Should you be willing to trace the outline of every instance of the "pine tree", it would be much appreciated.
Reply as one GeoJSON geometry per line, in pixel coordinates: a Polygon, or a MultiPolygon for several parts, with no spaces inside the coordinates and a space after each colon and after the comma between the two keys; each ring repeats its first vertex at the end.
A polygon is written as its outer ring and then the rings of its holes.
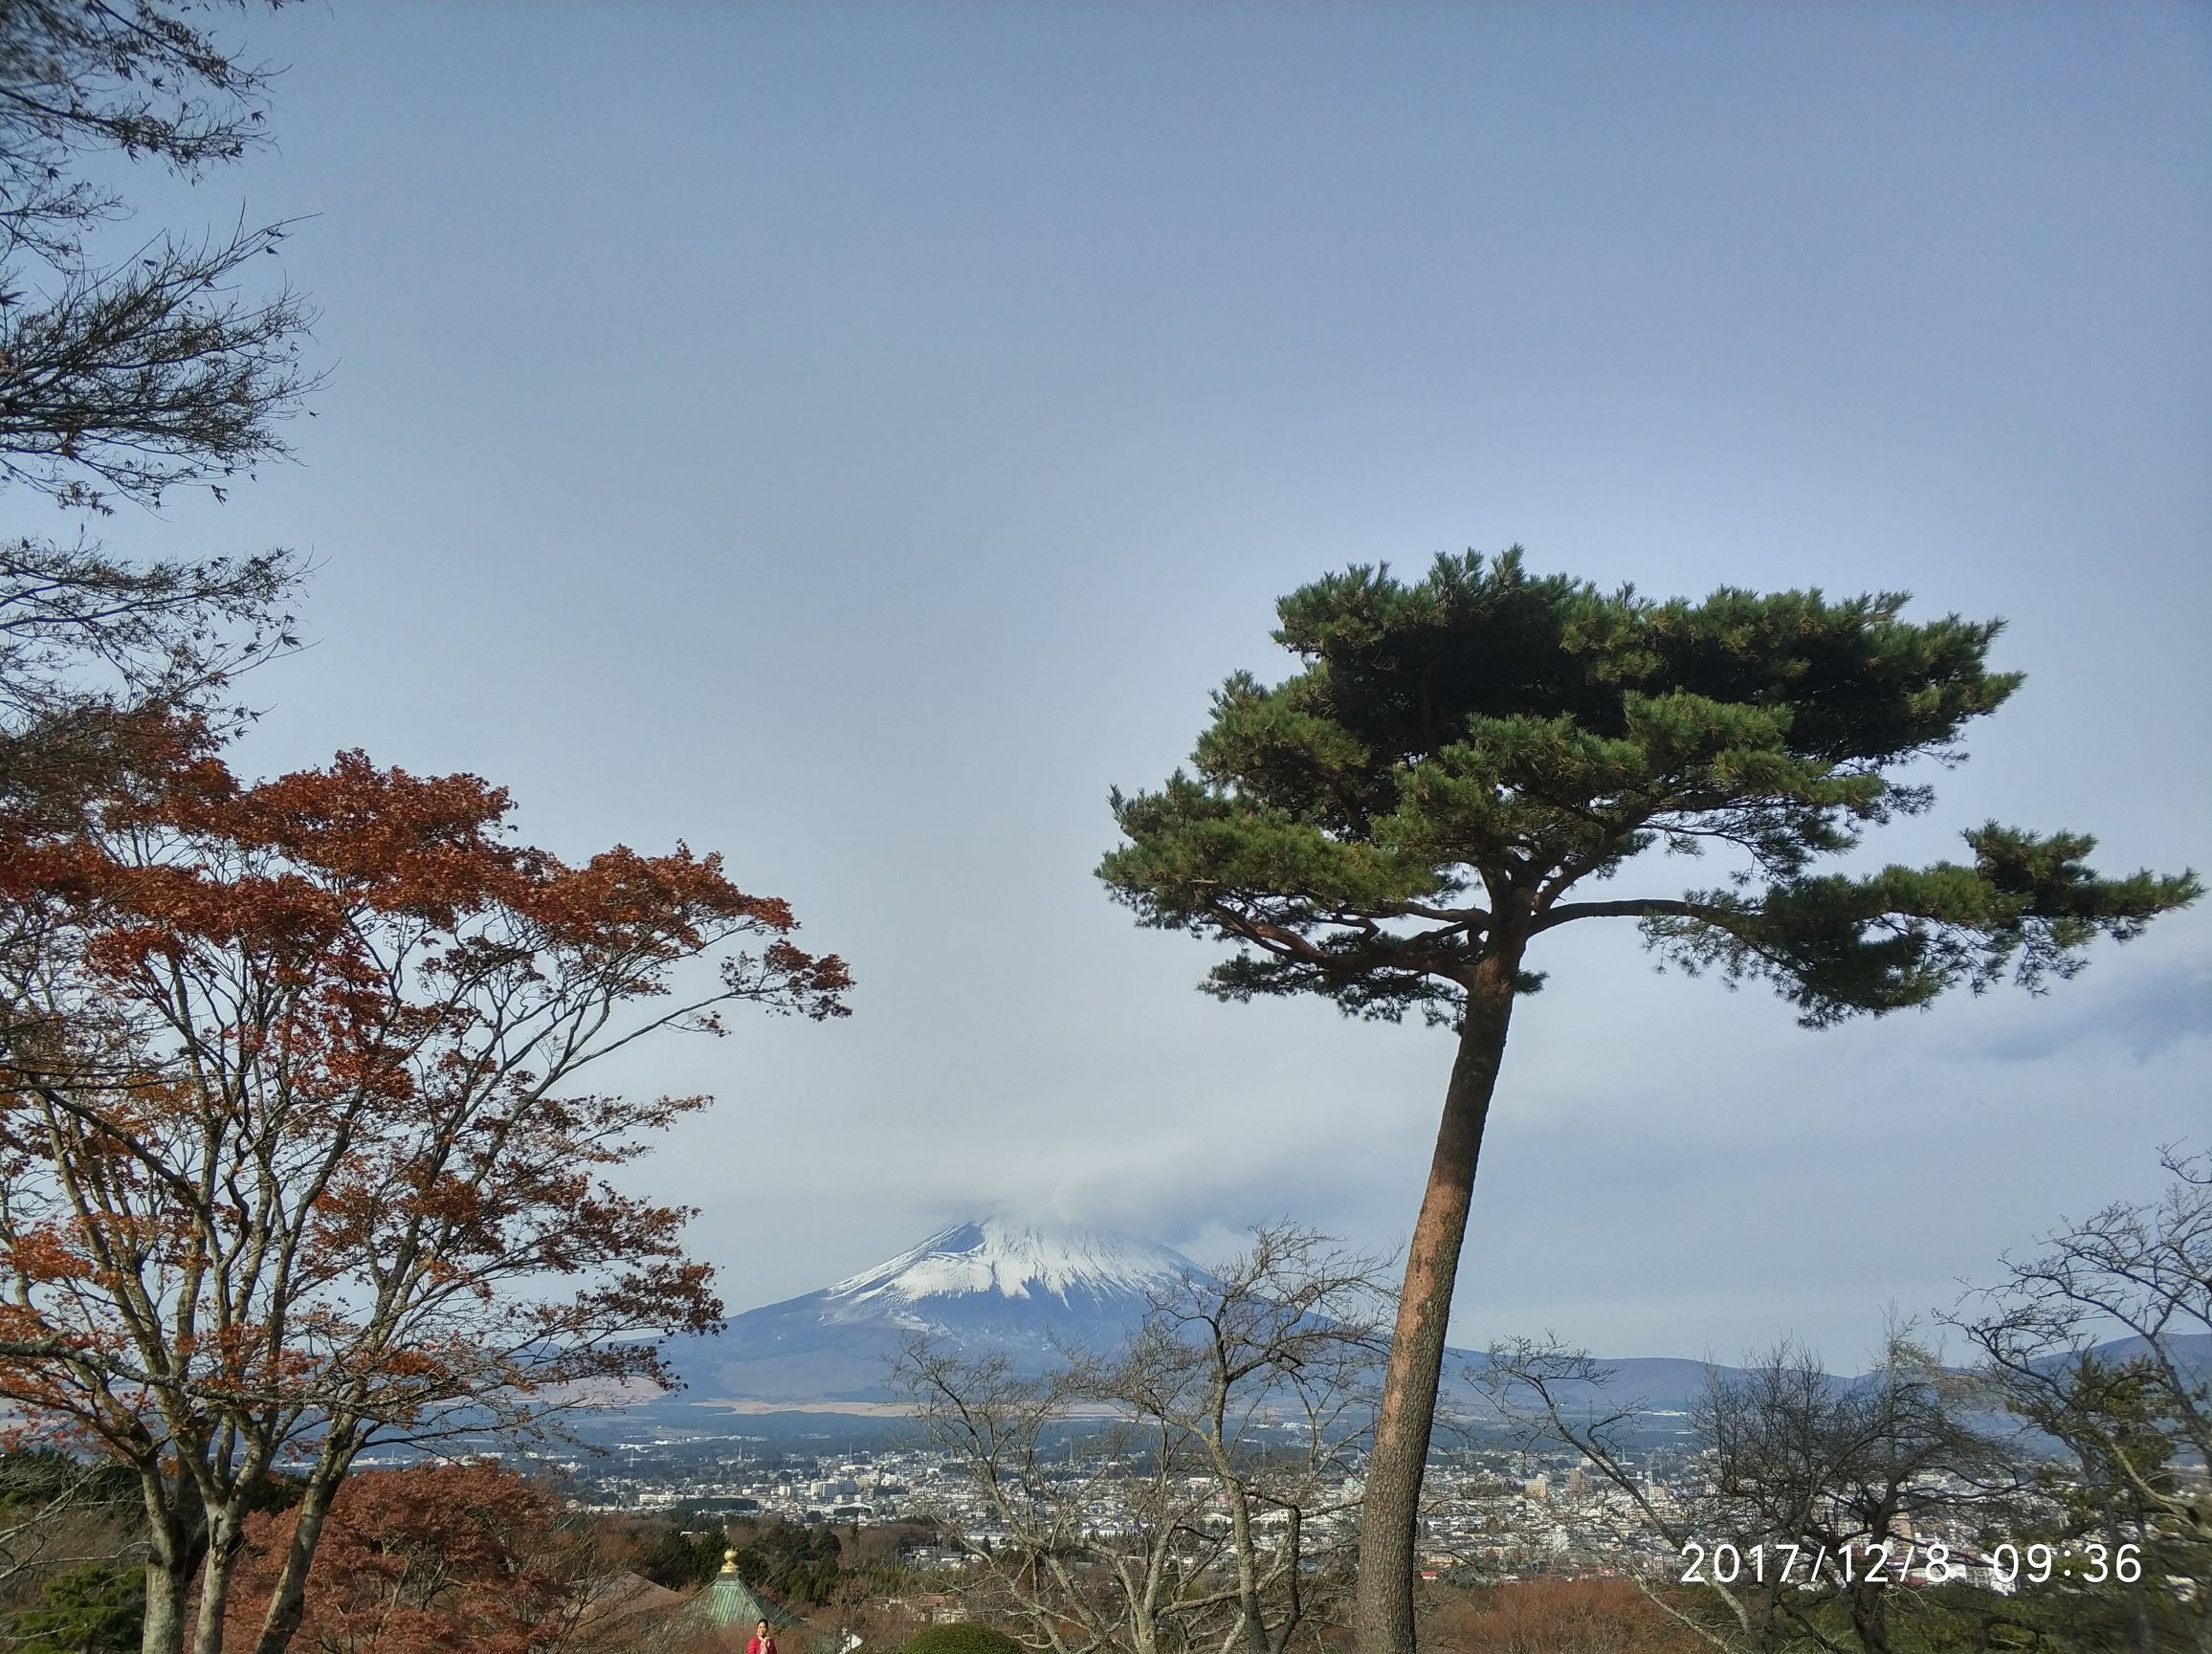
{"type": "Polygon", "coordinates": [[[1561,576],[1531,578],[1517,547],[1496,558],[1444,556],[1414,584],[1371,566],[1326,577],[1281,601],[1275,639],[1307,664],[1273,688],[1241,673],[1220,689],[1192,761],[1157,791],[1112,798],[1125,845],[1105,856],[1098,874],[1143,924],[1229,942],[1205,985],[1220,999],[1318,993],[1353,1015],[1395,1021],[1415,1010],[1459,1035],[1431,1169],[1414,1230],[1364,1495],[1358,1630],[1361,1654],[1411,1654],[1414,1524],[1457,1268],[1486,1117],[1516,999],[1541,981],[1529,968],[1542,934],[1582,919],[1635,918],[1648,943],[1685,967],[1771,982],[1811,1027],[1922,1004],[1961,982],[1979,992],[2008,979],[2034,991],[2076,972],[2095,937],[2124,940],[2201,892],[2194,875],[2101,878],[2085,864],[2094,841],[2079,833],[2035,834],[1989,824],[1965,833],[1969,860],[1860,873],[1817,871],[1876,826],[1930,807],[1933,789],[1897,775],[1915,761],[1957,761],[1964,725],[2001,706],[2022,680],[1984,664],[2001,622],[1903,621],[1904,593],[1831,601],[1817,591],[1718,590],[1702,602],[1657,602],[1561,576]],[[1582,895],[1651,851],[1692,852],[1727,851],[1732,872],[1717,889],[1599,899],[1582,895]]]}

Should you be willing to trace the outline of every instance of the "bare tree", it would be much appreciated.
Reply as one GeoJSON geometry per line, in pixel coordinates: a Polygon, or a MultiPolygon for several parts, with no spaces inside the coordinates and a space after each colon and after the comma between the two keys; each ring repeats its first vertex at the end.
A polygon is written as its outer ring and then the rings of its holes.
{"type": "Polygon", "coordinates": [[[1611,1373],[1581,1351],[1527,1338],[1494,1346],[1476,1379],[1502,1414],[1535,1437],[1575,1448],[1625,1497],[1642,1535],[1665,1545],[1649,1575],[1696,1585],[1719,1611],[1717,1619],[1687,1613],[1672,1592],[1651,1591],[1653,1598],[1715,1646],[1738,1654],[1858,1647],[1869,1654],[1891,1654],[1891,1602],[1910,1587],[1914,1533],[1980,1524],[2019,1500],[2023,1483],[2012,1444],[1973,1422],[1974,1399],[1903,1326],[1892,1325],[1877,1371],[1856,1381],[1835,1378],[1804,1347],[1785,1339],[1735,1375],[1714,1368],[1692,1418],[1692,1466],[1676,1487],[1663,1488],[1636,1469],[1629,1437],[1643,1405],[1608,1397],[1611,1373]]]}
{"type": "Polygon", "coordinates": [[[314,318],[290,289],[252,298],[239,277],[284,238],[286,226],[239,227],[197,242],[162,237],[104,266],[82,265],[66,271],[36,302],[0,305],[0,474],[68,503],[105,511],[113,495],[153,505],[177,482],[204,481],[220,499],[224,484],[254,462],[288,452],[275,423],[316,381],[301,362],[300,338],[314,318]]]}
{"type": "MultiPolygon", "coordinates": [[[[0,483],[101,511],[115,496],[153,504],[172,483],[204,480],[220,495],[222,478],[284,451],[276,427],[310,384],[297,354],[309,316],[288,292],[254,298],[248,271],[283,237],[282,225],[99,250],[127,207],[106,175],[88,176],[88,164],[108,155],[153,159],[188,177],[235,159],[261,140],[266,72],[243,64],[202,23],[210,13],[245,10],[245,0],[8,0],[0,6],[0,483]]],[[[306,570],[289,553],[133,564],[106,556],[97,544],[24,536],[0,543],[0,812],[49,819],[122,782],[146,725],[181,709],[209,714],[233,673],[296,644],[288,603],[306,570]]]]}
{"type": "Polygon", "coordinates": [[[1278,1654],[1338,1621],[1348,1586],[1354,1497],[1345,1483],[1368,1430],[1389,1305],[1373,1259],[1347,1253],[1321,1235],[1284,1224],[1255,1229],[1251,1250],[1226,1266],[1156,1294],[1149,1315],[1118,1352],[1072,1355],[1042,1376],[1024,1376],[1003,1356],[969,1360],[921,1338],[908,1344],[897,1374],[929,1439],[956,1465],[965,1497],[940,1519],[982,1570],[977,1605],[1050,1654],[1131,1650],[1135,1654],[1278,1654]]]}
{"type": "Polygon", "coordinates": [[[100,254],[105,230],[128,214],[120,194],[84,174],[85,162],[104,152],[154,159],[189,177],[237,158],[261,140],[268,72],[242,62],[199,19],[218,8],[176,0],[10,0],[0,8],[0,475],[75,505],[105,510],[112,496],[153,504],[175,483],[218,480],[286,451],[276,427],[314,381],[300,365],[297,342],[313,318],[286,288],[256,298],[243,274],[282,239],[285,225],[247,226],[197,239],[160,236],[100,254]]]}
{"type": "MultiPolygon", "coordinates": [[[[104,511],[112,496],[152,504],[171,483],[219,480],[283,450],[276,426],[308,386],[296,353],[308,314],[288,293],[254,298],[248,271],[282,238],[282,225],[133,245],[103,240],[128,209],[97,160],[149,158],[191,178],[260,143],[267,73],[245,64],[205,26],[212,14],[248,10],[248,0],[6,0],[0,7],[0,484],[104,511]]],[[[221,694],[236,672],[297,646],[290,604],[306,570],[291,553],[136,563],[111,558],[94,543],[25,536],[0,542],[0,836],[11,842],[78,820],[98,796],[126,790],[151,750],[166,749],[178,713],[223,723],[245,716],[221,694]]],[[[1,1012],[11,1040],[23,1021],[1,1012]]]]}
{"type": "MultiPolygon", "coordinates": [[[[2046,1239],[2047,1251],[2028,1261],[2008,1261],[2009,1280],[1977,1297],[1983,1312],[1954,1321],[1980,1346],[2015,1397],[2032,1408],[2046,1429],[2064,1421],[2082,1361],[2099,1342],[2133,1334],[2132,1358],[2148,1378],[2165,1427],[2164,1451],[2181,1447],[2201,1466],[2212,1459],[2212,1391],[2202,1355],[2191,1356],[2189,1345],[2212,1334],[2212,1152],[2187,1159],[2168,1152],[2162,1161],[2175,1180],[2157,1202],[2140,1204],[2117,1202],[2046,1239]]],[[[2068,1444],[2092,1450],[2109,1461],[2151,1509],[2197,1533],[2212,1535],[2212,1507],[2201,1479],[2169,1475],[2165,1459],[2148,1464],[2116,1430],[2097,1425],[2094,1408],[2068,1424],[2068,1444]]]]}
{"type": "Polygon", "coordinates": [[[130,1478],[106,1466],[50,1449],[12,1450],[0,1460],[0,1604],[11,1611],[54,1577],[89,1565],[129,1569],[141,1544],[137,1489],[130,1478]]]}
{"type": "MultiPolygon", "coordinates": [[[[2040,1256],[2007,1263],[2008,1279],[1973,1296],[1949,1319],[1977,1344],[2013,1409],[2069,1451],[2063,1476],[2078,1506],[2076,1529],[2100,1532],[2112,1546],[2131,1541],[2141,1546],[2152,1580],[2166,1576],[2197,1581],[2194,1595],[2161,1596],[2157,1612],[2180,1611],[2194,1647],[2212,1651],[2212,1152],[2187,1158],[2168,1150],[2161,1161],[2174,1180],[2156,1202],[2113,1204],[2047,1237],[2040,1256]],[[2099,1348],[2119,1337],[2130,1340],[2118,1351],[2099,1348]]],[[[2152,1593],[2137,1579],[2131,1613],[2138,1648],[2156,1645],[2152,1593]]]]}
{"type": "MultiPolygon", "coordinates": [[[[310,386],[298,347],[311,318],[297,298],[248,275],[283,239],[284,226],[237,227],[210,236],[116,239],[109,233],[129,209],[106,173],[88,165],[108,156],[153,160],[192,178],[262,142],[268,72],[246,64],[203,23],[211,13],[248,10],[248,0],[9,0],[0,5],[0,482],[100,511],[116,496],[152,505],[174,483],[203,481],[221,496],[223,478],[285,451],[276,427],[310,386]]],[[[55,795],[72,778],[114,766],[118,714],[151,705],[197,708],[238,669],[294,642],[285,604],[305,570],[289,554],[131,565],[93,546],[24,536],[0,545],[0,793],[55,795]]]]}
{"type": "Polygon", "coordinates": [[[170,708],[202,704],[238,672],[297,643],[283,602],[302,573],[299,559],[285,553],[130,565],[103,556],[87,541],[62,548],[18,540],[0,543],[0,717],[18,723],[51,717],[93,697],[109,706],[155,701],[170,708]]]}

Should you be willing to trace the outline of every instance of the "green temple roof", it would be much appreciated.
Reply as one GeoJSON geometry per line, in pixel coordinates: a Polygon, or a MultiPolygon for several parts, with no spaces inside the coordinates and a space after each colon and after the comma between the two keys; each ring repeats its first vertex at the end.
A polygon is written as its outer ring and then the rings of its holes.
{"type": "Polygon", "coordinates": [[[798,1624],[797,1617],[748,1585],[736,1568],[736,1552],[726,1550],[721,1570],[705,1587],[672,1611],[659,1626],[656,1641],[672,1643],[715,1631],[736,1630],[749,1637],[758,1621],[765,1618],[774,1631],[798,1624]]]}

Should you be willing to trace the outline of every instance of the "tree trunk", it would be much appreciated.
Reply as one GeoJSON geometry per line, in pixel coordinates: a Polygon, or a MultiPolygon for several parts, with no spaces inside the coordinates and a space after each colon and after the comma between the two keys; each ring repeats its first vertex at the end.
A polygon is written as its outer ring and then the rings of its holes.
{"type": "Polygon", "coordinates": [[[326,1438],[315,1467],[310,1470],[299,1507],[292,1536],[279,1569],[254,1646],[254,1654],[284,1654],[302,1620],[305,1592],[314,1557],[338,1488],[343,1482],[359,1445],[350,1429],[337,1428],[326,1438]]]}
{"type": "Polygon", "coordinates": [[[1485,960],[1467,995],[1463,1025],[1421,1209],[1411,1240],[1361,1503],[1355,1627],[1359,1654],[1413,1654],[1415,1554],[1419,1503],[1439,1387],[1447,1327],[1484,1129],[1508,1032],[1518,958],[1501,957],[1485,960]]]}
{"type": "MultiPolygon", "coordinates": [[[[2138,1654],[2156,1654],[2157,1639],[2149,1612],[2146,1591],[2139,1575],[2130,1585],[2130,1603],[2136,1635],[2138,1654]]],[[[2139,1539],[2147,1534],[2147,1526],[2140,1494],[2131,1489],[2129,1495],[2133,1517],[2132,1528],[2139,1539]]],[[[2114,1521],[2110,1525],[2113,1555],[2117,1555],[2127,1531],[2114,1521]]]]}
{"type": "Polygon", "coordinates": [[[182,1477],[172,1491],[155,1468],[142,1467],[141,1479],[148,1524],[148,1546],[144,1578],[145,1599],[142,1634],[142,1654],[182,1654],[192,1578],[204,1554],[207,1539],[196,1489],[182,1477]]]}
{"type": "Polygon", "coordinates": [[[1848,1616],[1857,1639],[1867,1654],[1890,1654],[1891,1646],[1887,1630],[1887,1599],[1890,1587],[1882,1585],[1861,1586],[1850,1595],[1847,1605],[1848,1616]]]}
{"type": "Polygon", "coordinates": [[[241,1511],[227,1511],[219,1512],[210,1524],[210,1539],[201,1572],[201,1589],[191,1654],[222,1654],[230,1592],[244,1539],[241,1511]]]}
{"type": "Polygon", "coordinates": [[[181,1654],[191,1573],[191,1567],[178,1568],[151,1555],[145,1568],[145,1599],[142,1636],[142,1654],[181,1654]]]}

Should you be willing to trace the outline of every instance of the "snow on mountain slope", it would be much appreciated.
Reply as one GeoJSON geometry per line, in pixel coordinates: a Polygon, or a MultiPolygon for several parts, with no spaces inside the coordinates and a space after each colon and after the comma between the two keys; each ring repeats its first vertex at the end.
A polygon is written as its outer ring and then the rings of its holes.
{"type": "Polygon", "coordinates": [[[1077,1226],[1042,1226],[991,1218],[952,1225],[897,1256],[820,1290],[732,1317],[719,1336],[675,1338],[666,1353],[695,1400],[810,1400],[888,1399],[890,1368],[904,1340],[918,1333],[948,1342],[971,1356],[996,1352],[1040,1371],[1065,1347],[1113,1348],[1143,1318],[1158,1291],[1206,1271],[1177,1251],[1131,1237],[1077,1226]]]}
{"type": "Polygon", "coordinates": [[[931,1300],[991,1294],[1007,1299],[1056,1298],[1063,1306],[1087,1308],[1117,1300],[1139,1300],[1187,1275],[1204,1273],[1191,1261],[1164,1246],[1099,1230],[1072,1225],[1047,1229],[992,1218],[950,1226],[896,1257],[826,1289],[824,1310],[841,1319],[922,1305],[931,1300]]]}

